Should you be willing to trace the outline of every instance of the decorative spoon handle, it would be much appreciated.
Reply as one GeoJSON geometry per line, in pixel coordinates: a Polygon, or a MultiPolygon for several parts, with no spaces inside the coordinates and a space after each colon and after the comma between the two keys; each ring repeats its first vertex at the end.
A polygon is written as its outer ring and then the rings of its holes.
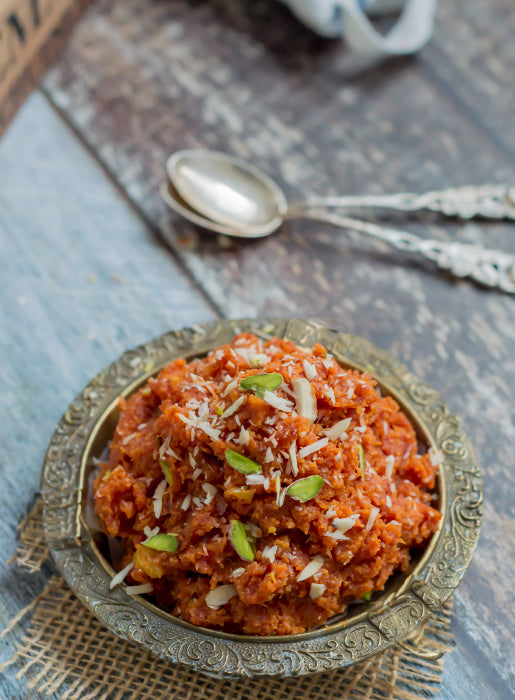
{"type": "Polygon", "coordinates": [[[425,209],[441,213],[447,216],[468,219],[479,217],[489,219],[510,219],[515,220],[515,188],[507,185],[494,184],[479,186],[467,186],[419,194],[405,193],[390,195],[310,197],[303,201],[291,205],[291,210],[299,213],[306,208],[317,207],[339,207],[344,208],[367,207],[376,207],[394,209],[402,211],[416,211],[425,209]]]}
{"type": "Polygon", "coordinates": [[[334,215],[324,212],[303,212],[306,218],[317,220],[353,230],[383,241],[401,251],[418,254],[430,260],[443,269],[449,271],[457,277],[469,277],[486,286],[497,287],[510,294],[515,294],[515,256],[500,251],[483,248],[472,244],[456,242],[447,242],[431,239],[424,239],[407,232],[390,228],[348,217],[334,215]]]}

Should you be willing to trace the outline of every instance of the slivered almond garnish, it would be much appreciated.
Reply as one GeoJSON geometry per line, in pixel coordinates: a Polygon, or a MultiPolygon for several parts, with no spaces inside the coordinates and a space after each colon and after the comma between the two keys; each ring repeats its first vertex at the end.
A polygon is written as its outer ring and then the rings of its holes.
{"type": "Polygon", "coordinates": [[[311,444],[306,446],[299,450],[298,456],[302,458],[306,457],[318,451],[326,446],[329,442],[329,438],[325,437],[311,444]]]}
{"type": "Polygon", "coordinates": [[[296,409],[298,414],[308,419],[311,424],[317,419],[317,404],[315,392],[309,381],[305,378],[300,377],[293,380],[292,384],[296,399],[296,409]]]}
{"type": "Polygon", "coordinates": [[[351,423],[351,418],[346,418],[339,421],[329,429],[325,430],[325,434],[327,435],[330,440],[335,441],[339,439],[344,439],[348,436],[346,432],[349,427],[351,423]]]}
{"type": "Polygon", "coordinates": [[[320,570],[324,563],[324,558],[321,556],[315,556],[309,563],[299,574],[296,579],[299,582],[309,578],[315,574],[320,570]]]}
{"type": "Polygon", "coordinates": [[[232,584],[227,584],[217,587],[208,593],[205,600],[208,607],[215,610],[224,605],[237,595],[236,587],[232,584]]]}
{"type": "Polygon", "coordinates": [[[332,521],[332,525],[338,530],[343,533],[347,532],[350,529],[354,526],[359,518],[359,514],[355,514],[344,518],[337,518],[332,521]]]}
{"type": "Polygon", "coordinates": [[[289,454],[291,462],[292,472],[294,476],[297,476],[298,474],[297,453],[296,448],[296,441],[294,441],[290,446],[289,450],[289,454]]]}
{"type": "Polygon", "coordinates": [[[134,567],[134,562],[131,562],[114,576],[111,580],[109,587],[111,590],[120,583],[124,580],[127,575],[134,567]]]}
{"type": "Polygon", "coordinates": [[[318,598],[325,592],[326,588],[327,587],[323,584],[317,583],[312,583],[310,587],[310,597],[312,600],[316,600],[318,598]]]}
{"type": "Polygon", "coordinates": [[[132,586],[125,586],[125,592],[130,595],[141,595],[151,593],[153,590],[152,584],[148,583],[132,586]]]}
{"type": "Polygon", "coordinates": [[[325,536],[329,537],[336,540],[349,540],[350,538],[343,533],[338,530],[335,530],[331,531],[326,531],[325,536]]]}
{"type": "Polygon", "coordinates": [[[221,415],[219,418],[224,419],[230,416],[236,412],[246,400],[246,396],[241,396],[233,402],[221,415]]]}
{"type": "Polygon", "coordinates": [[[380,511],[380,509],[374,506],[371,510],[367,523],[365,527],[365,531],[369,531],[373,526],[380,511]]]}

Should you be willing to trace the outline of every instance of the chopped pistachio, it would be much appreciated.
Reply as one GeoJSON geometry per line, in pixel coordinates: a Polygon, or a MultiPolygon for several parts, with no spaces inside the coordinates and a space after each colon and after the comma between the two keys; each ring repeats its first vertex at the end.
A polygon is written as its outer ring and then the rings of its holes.
{"type": "Polygon", "coordinates": [[[322,477],[318,475],[313,475],[301,479],[294,482],[288,487],[287,492],[288,495],[302,502],[305,502],[315,497],[320,491],[323,485],[324,481],[322,477]]]}
{"type": "Polygon", "coordinates": [[[160,551],[168,552],[172,553],[176,552],[178,545],[177,539],[174,535],[170,534],[159,534],[142,543],[146,546],[146,547],[160,551]]]}
{"type": "Polygon", "coordinates": [[[141,391],[142,395],[146,396],[150,395],[151,391],[151,389],[150,387],[146,387],[141,391]]]}
{"type": "Polygon", "coordinates": [[[360,444],[359,449],[359,465],[360,467],[361,477],[363,480],[365,476],[364,465],[364,452],[362,444],[360,444]]]}
{"type": "Polygon", "coordinates": [[[110,476],[111,475],[111,471],[109,470],[107,470],[104,475],[103,478],[103,480],[107,480],[110,476]]]}
{"type": "Polygon", "coordinates": [[[244,474],[260,473],[262,469],[261,465],[238,453],[228,448],[225,452],[225,459],[231,467],[244,474]]]}
{"type": "Polygon", "coordinates": [[[148,361],[145,365],[144,370],[146,373],[152,371],[152,370],[154,367],[154,362],[152,361],[148,361]]]}
{"type": "Polygon", "coordinates": [[[215,409],[215,413],[216,411],[217,415],[221,416],[223,413],[223,409],[220,407],[216,408],[215,409]]]}
{"type": "Polygon", "coordinates": [[[371,598],[372,594],[372,591],[368,591],[363,595],[361,599],[366,602],[369,602],[371,598]]]}
{"type": "Polygon", "coordinates": [[[254,550],[243,525],[240,521],[232,521],[230,537],[232,545],[239,556],[243,559],[250,562],[253,561],[255,554],[254,550]]]}
{"type": "Polygon", "coordinates": [[[161,461],[160,464],[163,474],[169,486],[172,486],[172,477],[171,473],[170,468],[166,461],[161,461]]]}
{"type": "Polygon", "coordinates": [[[263,398],[265,391],[273,391],[281,386],[283,382],[282,376],[278,373],[269,373],[265,374],[260,374],[247,377],[242,380],[239,385],[242,390],[252,390],[255,394],[261,398],[263,398]]]}

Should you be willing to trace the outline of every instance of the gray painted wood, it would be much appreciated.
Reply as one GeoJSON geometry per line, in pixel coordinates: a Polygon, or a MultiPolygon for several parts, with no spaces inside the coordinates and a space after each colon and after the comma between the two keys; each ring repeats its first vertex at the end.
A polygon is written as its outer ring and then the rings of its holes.
{"type": "MultiPolygon", "coordinates": [[[[41,95],[35,94],[29,99],[0,143],[0,257],[3,266],[0,281],[0,372],[2,392],[0,403],[0,467],[2,478],[0,493],[0,629],[41,590],[49,574],[26,574],[16,566],[5,566],[16,549],[15,529],[38,486],[44,452],[60,415],[84,384],[123,351],[170,329],[212,319],[214,315],[206,300],[127,205],[41,95]]],[[[0,698],[38,698],[14,677],[14,666],[0,680],[0,698]]],[[[3,641],[3,661],[12,653],[12,645],[3,641]]]]}
{"type": "MultiPolygon", "coordinates": [[[[228,317],[272,313],[321,316],[388,349],[439,390],[464,421],[484,466],[485,518],[478,553],[457,595],[454,626],[457,648],[446,662],[441,697],[445,700],[510,700],[515,683],[514,604],[511,582],[515,576],[515,545],[512,537],[515,490],[512,479],[515,414],[512,398],[515,381],[515,308],[514,299],[451,280],[427,266],[374,249],[357,238],[313,224],[290,223],[276,238],[247,244],[235,244],[206,235],[168,213],[157,194],[167,155],[175,149],[203,145],[232,151],[252,159],[284,183],[289,194],[414,190],[494,180],[515,182],[515,124],[512,117],[515,15],[510,0],[447,0],[440,5],[436,38],[415,60],[395,60],[379,68],[366,66],[335,43],[320,40],[302,28],[275,0],[243,3],[239,0],[130,0],[115,4],[99,0],[79,25],[63,57],[45,80],[46,93],[145,219],[146,228],[130,213],[63,127],[52,116],[51,147],[38,121],[45,105],[34,101],[0,146],[10,152],[6,173],[18,169],[17,186],[0,180],[16,207],[0,207],[0,232],[7,227],[21,240],[5,249],[10,261],[4,317],[22,358],[38,358],[34,376],[22,373],[20,357],[7,363],[11,392],[35,420],[30,435],[8,428],[7,454],[20,456],[9,482],[18,494],[20,463],[34,476],[23,492],[28,498],[47,442],[59,413],[88,377],[125,348],[173,326],[191,322],[190,315],[209,317],[217,307],[228,317]],[[205,294],[191,290],[191,312],[179,315],[178,306],[190,287],[157,237],[167,238],[174,254],[205,294]],[[167,305],[142,314],[148,300],[169,275],[183,292],[170,292],[167,305]],[[124,277],[139,274],[148,262],[157,272],[144,271],[147,287],[132,289],[110,283],[111,268],[124,277]],[[53,236],[77,231],[77,243],[68,238],[64,261],[51,252],[53,236]],[[122,213],[130,223],[128,251],[121,257],[116,246],[127,234],[117,222],[122,213]],[[32,306],[13,307],[21,286],[33,291],[32,306]],[[65,195],[74,172],[76,206],[65,195]],[[25,386],[38,397],[34,408],[27,403],[25,386]],[[105,201],[98,219],[92,193],[105,201]],[[33,162],[40,164],[32,183],[26,174],[33,162]],[[82,239],[95,227],[91,247],[82,239]],[[118,311],[114,323],[106,295],[118,311]]],[[[480,242],[515,252],[513,225],[443,225],[433,216],[411,224],[421,234],[480,242]]],[[[9,610],[18,608],[36,585],[32,579],[10,594],[9,610]]],[[[19,496],[13,501],[5,535],[11,537],[19,496]]],[[[12,357],[11,342],[0,339],[2,357],[12,357]]],[[[13,416],[0,416],[0,426],[12,426],[13,416]]]]}
{"type": "MultiPolygon", "coordinates": [[[[515,182],[515,161],[510,145],[515,137],[509,75],[497,70],[492,46],[515,31],[515,18],[508,0],[470,0],[465,9],[456,1],[441,3],[436,40],[415,60],[397,60],[380,67],[369,66],[342,50],[338,42],[321,41],[305,30],[276,2],[203,1],[166,3],[129,0],[122,5],[100,0],[81,23],[63,58],[44,83],[51,98],[144,215],[160,229],[174,251],[227,316],[273,313],[330,317],[340,328],[365,336],[403,360],[440,391],[464,421],[485,467],[485,519],[478,554],[458,593],[456,634],[458,649],[452,661],[453,675],[446,673],[444,688],[450,698],[466,698],[474,686],[483,697],[508,698],[515,683],[514,612],[512,589],[502,583],[515,577],[515,544],[506,535],[513,527],[512,451],[515,439],[514,385],[515,307],[513,298],[479,289],[468,282],[455,282],[426,265],[373,248],[359,239],[315,224],[289,223],[275,238],[237,245],[205,234],[166,211],[157,193],[167,155],[178,148],[205,146],[231,151],[255,161],[284,183],[289,194],[418,190],[493,180],[515,182]]],[[[473,241],[515,252],[513,225],[444,225],[432,216],[410,223],[412,229],[422,234],[473,241]]],[[[505,38],[498,49],[509,67],[513,43],[505,38]]]]}

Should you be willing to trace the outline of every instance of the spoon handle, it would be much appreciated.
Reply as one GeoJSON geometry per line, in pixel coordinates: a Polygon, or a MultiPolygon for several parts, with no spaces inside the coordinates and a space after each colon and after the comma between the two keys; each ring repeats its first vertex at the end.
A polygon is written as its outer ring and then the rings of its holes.
{"type": "Polygon", "coordinates": [[[458,277],[468,277],[486,286],[499,288],[505,292],[515,295],[515,256],[504,252],[480,247],[472,244],[457,242],[446,242],[438,240],[421,238],[413,234],[348,217],[334,215],[323,212],[310,212],[303,215],[307,218],[317,220],[353,230],[383,241],[400,251],[418,254],[430,260],[440,267],[458,277]]]}
{"type": "Polygon", "coordinates": [[[489,219],[508,219],[515,220],[515,188],[507,185],[493,184],[480,186],[468,186],[437,191],[420,194],[404,193],[391,195],[309,197],[304,201],[292,204],[291,209],[299,213],[305,208],[318,207],[339,207],[344,208],[367,207],[378,207],[404,211],[432,210],[450,217],[458,217],[464,219],[470,219],[478,217],[489,219]]]}

